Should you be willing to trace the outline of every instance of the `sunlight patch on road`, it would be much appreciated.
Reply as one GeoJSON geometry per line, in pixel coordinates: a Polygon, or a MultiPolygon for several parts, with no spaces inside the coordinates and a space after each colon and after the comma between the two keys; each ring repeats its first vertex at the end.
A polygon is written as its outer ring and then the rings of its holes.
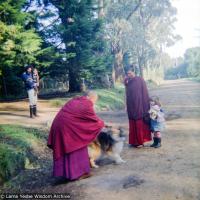
{"type": "Polygon", "coordinates": [[[187,105],[165,105],[165,108],[200,108],[200,105],[191,105],[185,104],[187,105]]]}
{"type": "Polygon", "coordinates": [[[170,130],[180,130],[187,131],[194,130],[192,131],[196,130],[196,131],[200,130],[200,128],[199,119],[195,118],[189,118],[191,119],[185,118],[181,118],[183,119],[180,119],[172,121],[168,121],[167,124],[167,129],[170,130]]]}

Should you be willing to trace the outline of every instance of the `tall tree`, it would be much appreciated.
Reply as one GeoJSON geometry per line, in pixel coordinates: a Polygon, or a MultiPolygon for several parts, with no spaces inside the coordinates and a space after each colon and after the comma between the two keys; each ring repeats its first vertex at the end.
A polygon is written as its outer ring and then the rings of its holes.
{"type": "Polygon", "coordinates": [[[21,11],[21,10],[25,4],[25,0],[13,1],[15,0],[9,0],[5,1],[1,1],[0,4],[0,84],[1,96],[6,95],[15,95],[22,91],[22,86],[23,88],[22,82],[19,76],[25,64],[33,63],[36,59],[34,54],[40,49],[41,41],[40,37],[36,34],[34,29],[27,29],[26,26],[31,16],[21,11]]]}
{"type": "Polygon", "coordinates": [[[51,2],[58,10],[58,14],[61,21],[61,23],[59,27],[61,39],[64,45],[64,49],[66,54],[66,68],[68,69],[69,81],[69,91],[72,92],[76,91],[80,91],[81,78],[88,77],[86,78],[90,79],[94,71],[99,72],[105,69],[103,61],[105,61],[104,52],[104,43],[102,39],[101,30],[102,24],[100,19],[95,16],[97,12],[94,9],[94,5],[92,0],[83,0],[81,1],[77,0],[59,1],[51,0],[47,2],[51,2]]]}
{"type": "MultiPolygon", "coordinates": [[[[159,57],[163,53],[163,49],[165,46],[173,44],[178,37],[173,34],[173,25],[175,18],[176,10],[172,6],[169,0],[151,0],[153,1],[145,0],[140,1],[138,0],[121,0],[119,1],[110,1],[110,5],[109,3],[106,14],[108,23],[107,28],[112,50],[115,55],[115,62],[114,66],[115,76],[116,80],[120,80],[123,73],[123,60],[124,56],[128,51],[131,55],[133,64],[139,66],[140,71],[140,75],[143,76],[143,71],[151,64],[155,65],[154,61],[158,61],[157,57],[159,57]]],[[[161,64],[161,59],[160,61],[159,67],[161,64]]]]}
{"type": "Polygon", "coordinates": [[[122,81],[124,73],[123,62],[124,53],[128,50],[125,46],[126,46],[125,43],[130,43],[126,40],[128,39],[128,35],[131,31],[132,27],[129,21],[130,19],[138,9],[139,8],[141,4],[141,0],[129,0],[125,1],[123,0],[121,1],[110,1],[107,6],[106,12],[107,26],[107,38],[109,39],[111,47],[111,51],[114,57],[114,60],[112,74],[113,81],[122,81]]]}

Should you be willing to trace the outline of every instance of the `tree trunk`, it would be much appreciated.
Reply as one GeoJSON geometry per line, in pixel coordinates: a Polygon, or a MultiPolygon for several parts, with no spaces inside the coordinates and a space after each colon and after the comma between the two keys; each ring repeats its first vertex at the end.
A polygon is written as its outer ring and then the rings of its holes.
{"type": "Polygon", "coordinates": [[[141,58],[139,58],[138,62],[140,75],[143,79],[144,78],[143,69],[141,58]]]}
{"type": "Polygon", "coordinates": [[[101,18],[105,16],[104,9],[104,0],[98,0],[99,11],[98,14],[98,18],[101,18]]]}
{"type": "Polygon", "coordinates": [[[70,67],[69,72],[69,92],[80,92],[81,90],[81,86],[80,86],[81,84],[77,77],[79,77],[79,76],[73,68],[74,67],[70,67]]]}
{"type": "Polygon", "coordinates": [[[116,80],[115,71],[114,65],[113,63],[112,70],[112,86],[115,87],[116,80]]]}
{"type": "Polygon", "coordinates": [[[8,95],[6,83],[4,76],[2,76],[3,87],[5,96],[7,97],[8,95]]]}
{"type": "Polygon", "coordinates": [[[143,67],[141,66],[139,66],[140,71],[140,75],[143,79],[144,75],[143,72],[143,67]]]}
{"type": "Polygon", "coordinates": [[[124,81],[123,80],[123,77],[125,73],[124,71],[123,64],[123,54],[122,50],[118,50],[120,51],[115,52],[115,60],[114,64],[115,76],[115,81],[120,82],[124,81]]]}

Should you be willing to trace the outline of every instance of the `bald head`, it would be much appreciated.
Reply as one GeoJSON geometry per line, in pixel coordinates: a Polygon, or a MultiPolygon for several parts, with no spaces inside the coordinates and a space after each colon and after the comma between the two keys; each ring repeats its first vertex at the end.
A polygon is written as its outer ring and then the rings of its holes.
{"type": "Polygon", "coordinates": [[[94,103],[92,104],[95,104],[98,98],[98,96],[96,92],[94,91],[89,90],[85,92],[84,95],[85,96],[90,100],[94,103]]]}

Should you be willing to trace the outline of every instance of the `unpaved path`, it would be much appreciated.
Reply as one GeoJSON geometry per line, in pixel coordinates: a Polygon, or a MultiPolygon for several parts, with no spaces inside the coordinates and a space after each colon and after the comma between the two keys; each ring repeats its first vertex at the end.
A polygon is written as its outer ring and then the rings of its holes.
{"type": "MultiPolygon", "coordinates": [[[[200,83],[193,82],[185,80],[180,80],[176,81],[169,81],[164,84],[158,89],[151,91],[151,95],[155,95],[159,96],[163,104],[164,109],[167,114],[167,127],[163,134],[162,148],[158,149],[151,148],[147,146],[140,149],[131,149],[126,145],[122,154],[123,159],[127,161],[126,163],[121,165],[105,164],[98,169],[93,170],[94,176],[88,179],[55,186],[53,184],[54,179],[51,178],[51,159],[49,150],[47,153],[48,157],[45,158],[41,169],[25,171],[22,180],[12,179],[19,187],[19,191],[26,192],[30,191],[45,192],[68,192],[72,194],[72,199],[109,200],[172,200],[176,199],[187,200],[200,200],[200,127],[199,123],[200,115],[200,83]]],[[[1,104],[0,111],[0,123],[16,123],[29,125],[32,124],[36,126],[47,126],[52,119],[58,109],[52,108],[44,101],[40,101],[40,117],[36,121],[27,118],[25,108],[26,102],[21,102],[9,104],[1,104]],[[16,107],[18,110],[13,112],[16,107]]],[[[128,132],[128,123],[126,114],[123,110],[119,112],[104,112],[99,115],[106,121],[112,122],[114,126],[122,125],[128,132]]]]}

